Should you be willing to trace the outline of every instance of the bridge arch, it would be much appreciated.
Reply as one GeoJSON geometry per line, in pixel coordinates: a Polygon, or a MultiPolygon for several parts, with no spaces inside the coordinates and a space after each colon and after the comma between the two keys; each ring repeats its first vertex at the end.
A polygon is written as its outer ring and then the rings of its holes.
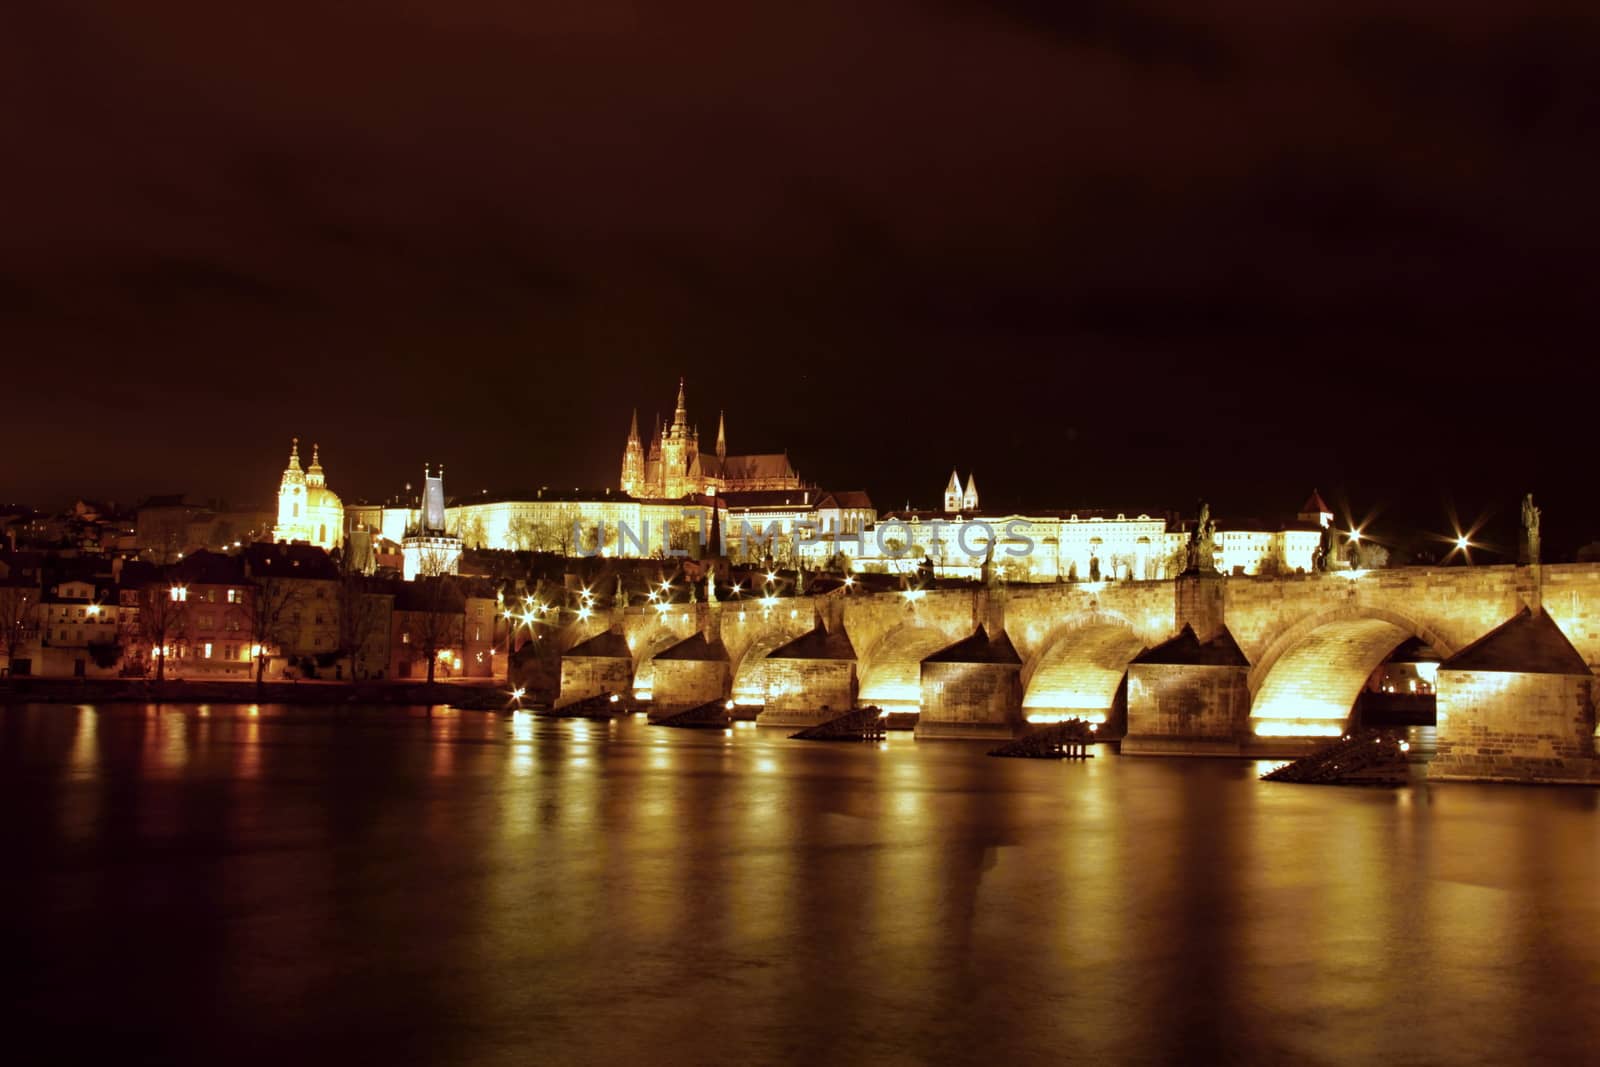
{"type": "Polygon", "coordinates": [[[636,696],[649,698],[654,686],[654,659],[656,655],[682,640],[686,636],[664,626],[658,625],[641,637],[630,643],[634,658],[634,670],[633,691],[636,696]]]}
{"type": "Polygon", "coordinates": [[[1042,644],[1039,652],[1024,666],[1022,710],[1027,721],[1044,722],[1079,716],[1093,722],[1105,722],[1111,717],[1124,682],[1129,661],[1146,646],[1129,621],[1116,613],[1096,611],[1054,631],[1042,644]]]}
{"type": "Polygon", "coordinates": [[[801,635],[804,631],[782,628],[772,628],[755,635],[737,658],[732,670],[732,695],[734,700],[742,704],[764,704],[769,696],[766,676],[767,658],[771,653],[801,635]]]}
{"type": "Polygon", "coordinates": [[[1455,651],[1433,627],[1400,613],[1384,609],[1350,607],[1302,619],[1273,640],[1249,673],[1248,684],[1252,695],[1251,722],[1253,733],[1266,736],[1337,736],[1345,730],[1357,698],[1370,675],[1405,641],[1415,636],[1428,644],[1444,659],[1455,651]]]}
{"type": "Polygon", "coordinates": [[[936,627],[907,622],[900,625],[884,634],[861,660],[859,698],[861,704],[876,704],[889,710],[906,711],[921,710],[921,661],[927,656],[953,643],[949,635],[936,627]]]}

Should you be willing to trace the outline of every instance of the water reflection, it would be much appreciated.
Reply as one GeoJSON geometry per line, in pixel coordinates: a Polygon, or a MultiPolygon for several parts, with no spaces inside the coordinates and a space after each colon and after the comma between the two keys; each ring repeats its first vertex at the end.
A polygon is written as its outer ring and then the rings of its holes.
{"type": "Polygon", "coordinates": [[[1596,794],[1456,785],[1395,790],[1330,790],[1260,783],[1250,763],[1099,758],[1082,763],[987,760],[980,745],[918,743],[897,733],[884,745],[806,745],[769,730],[691,731],[440,709],[211,707],[13,708],[0,712],[0,799],[19,816],[0,821],[8,863],[0,903],[34,1023],[96,1035],[149,1034],[141,1054],[161,1062],[264,1061],[311,1041],[323,1056],[490,1063],[641,1058],[670,1062],[1086,1058],[1101,1061],[1583,1059],[1598,1035],[1594,1014],[1570,1009],[1600,970],[1596,794]]]}

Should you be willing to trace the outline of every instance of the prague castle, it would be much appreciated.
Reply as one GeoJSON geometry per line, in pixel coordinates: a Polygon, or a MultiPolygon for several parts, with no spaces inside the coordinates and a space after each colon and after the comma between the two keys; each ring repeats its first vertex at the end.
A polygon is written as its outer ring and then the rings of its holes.
{"type": "Polygon", "coordinates": [[[635,499],[673,500],[694,494],[721,495],[732,492],[804,489],[801,478],[792,466],[786,453],[727,455],[725,422],[720,413],[714,455],[700,452],[698,428],[688,421],[684,382],[680,381],[672,424],[663,426],[657,418],[647,450],[639,435],[637,410],[633,417],[623,457],[620,489],[635,499]]]}
{"type": "Polygon", "coordinates": [[[318,446],[313,444],[313,457],[309,469],[302,470],[298,453],[298,438],[293,438],[288,465],[283,473],[278,494],[278,518],[273,530],[273,541],[278,542],[305,542],[330,550],[341,545],[344,539],[344,509],[340,498],[327,487],[325,474],[320,462],[318,446]]]}

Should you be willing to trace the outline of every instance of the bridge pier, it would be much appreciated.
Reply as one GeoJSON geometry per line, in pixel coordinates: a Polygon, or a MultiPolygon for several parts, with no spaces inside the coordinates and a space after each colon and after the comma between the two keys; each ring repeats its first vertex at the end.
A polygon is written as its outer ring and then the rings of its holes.
{"type": "Polygon", "coordinates": [[[804,727],[818,725],[855,707],[858,689],[856,653],[842,627],[831,632],[819,625],[816,629],[774,650],[765,659],[767,696],[765,705],[756,720],[758,726],[804,727]]]}
{"type": "Polygon", "coordinates": [[[654,656],[654,671],[649,716],[652,720],[712,701],[728,699],[731,683],[731,665],[727,650],[721,642],[708,640],[704,632],[698,632],[654,656]]]}
{"type": "Polygon", "coordinates": [[[916,738],[951,738],[1010,739],[1023,729],[1021,680],[1022,659],[1003,630],[991,639],[985,626],[980,626],[974,635],[924,658],[921,663],[921,710],[915,730],[916,738]]]}
{"type": "Polygon", "coordinates": [[[1128,669],[1128,730],[1119,750],[1125,755],[1196,755],[1239,756],[1249,738],[1250,695],[1248,683],[1249,662],[1225,627],[1219,627],[1208,640],[1202,641],[1187,623],[1177,637],[1135,656],[1128,669]]]}
{"type": "Polygon", "coordinates": [[[604,693],[631,693],[634,674],[633,659],[626,640],[620,632],[605,631],[574,646],[561,657],[560,686],[554,706],[561,707],[604,693]]]}
{"type": "Polygon", "coordinates": [[[1523,612],[1440,665],[1437,677],[1437,753],[1429,768],[1430,779],[1600,784],[1594,745],[1595,717],[1593,676],[1585,661],[1549,617],[1538,610],[1523,612]]]}

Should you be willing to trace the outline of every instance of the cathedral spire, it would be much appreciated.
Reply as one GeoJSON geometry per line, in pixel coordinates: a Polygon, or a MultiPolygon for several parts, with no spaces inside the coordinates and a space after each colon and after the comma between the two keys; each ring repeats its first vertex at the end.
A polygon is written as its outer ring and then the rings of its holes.
{"type": "Polygon", "coordinates": [[[715,451],[719,460],[725,460],[726,456],[725,421],[724,413],[719,410],[719,418],[715,451]]]}
{"type": "Polygon", "coordinates": [[[633,409],[628,440],[629,445],[639,443],[637,408],[633,409]]]}
{"type": "Polygon", "coordinates": [[[680,381],[678,390],[673,424],[674,428],[687,427],[687,416],[684,378],[680,377],[680,381]]]}
{"type": "Polygon", "coordinates": [[[287,469],[293,471],[299,471],[301,470],[298,452],[298,437],[292,437],[291,452],[287,469]]]}

